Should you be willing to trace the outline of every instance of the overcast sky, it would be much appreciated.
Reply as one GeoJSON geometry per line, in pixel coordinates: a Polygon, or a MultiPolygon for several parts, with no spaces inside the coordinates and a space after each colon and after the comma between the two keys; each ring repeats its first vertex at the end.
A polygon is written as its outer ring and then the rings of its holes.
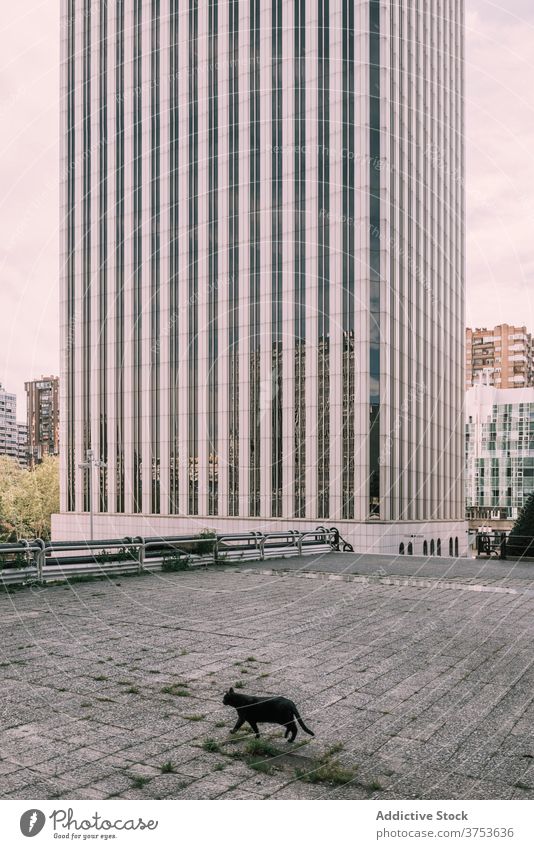
{"type": "MultiPolygon", "coordinates": [[[[58,105],[59,15],[57,2],[28,0],[20,4],[4,4],[0,34],[0,234],[1,299],[0,304],[0,382],[19,395],[19,418],[24,417],[23,380],[58,371],[58,105]]],[[[467,316],[468,324],[525,323],[534,331],[534,5],[531,0],[507,0],[506,6],[486,0],[465,0],[467,12],[467,316]]]]}

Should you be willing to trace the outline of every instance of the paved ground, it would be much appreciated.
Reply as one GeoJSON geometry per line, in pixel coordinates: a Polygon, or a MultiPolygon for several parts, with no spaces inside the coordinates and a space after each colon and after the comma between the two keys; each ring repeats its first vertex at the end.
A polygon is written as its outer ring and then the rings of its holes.
{"type": "Polygon", "coordinates": [[[0,594],[0,662],[2,678],[0,757],[0,797],[5,798],[466,798],[534,798],[534,589],[534,565],[332,555],[270,562],[242,569],[155,575],[0,594]],[[284,757],[249,756],[250,736],[237,741],[227,735],[236,714],[221,703],[224,689],[241,681],[245,692],[289,695],[317,735],[301,747],[286,746],[275,726],[264,726],[266,737],[284,757]]]}

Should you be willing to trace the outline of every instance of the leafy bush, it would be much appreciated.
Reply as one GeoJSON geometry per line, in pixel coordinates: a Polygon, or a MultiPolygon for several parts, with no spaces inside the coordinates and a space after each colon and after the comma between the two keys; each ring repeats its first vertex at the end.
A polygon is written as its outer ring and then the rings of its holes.
{"type": "Polygon", "coordinates": [[[526,501],[522,510],[511,531],[506,543],[506,551],[507,557],[534,557],[534,493],[531,493],[526,501]]]}
{"type": "Polygon", "coordinates": [[[191,557],[175,552],[169,555],[165,555],[162,562],[162,571],[167,572],[176,572],[187,571],[191,566],[191,557]]]}
{"type": "Polygon", "coordinates": [[[135,548],[129,548],[123,547],[119,549],[111,551],[101,550],[103,551],[93,556],[94,561],[99,564],[117,563],[124,562],[138,561],[138,550],[135,548]]]}
{"type": "Polygon", "coordinates": [[[57,457],[47,457],[32,470],[22,468],[17,461],[7,457],[0,457],[0,539],[5,542],[15,541],[21,538],[29,539],[34,538],[50,539],[51,514],[59,512],[59,461],[57,457]]]}
{"type": "Polygon", "coordinates": [[[214,531],[209,529],[205,529],[197,535],[200,542],[195,545],[194,553],[201,555],[211,553],[213,552],[216,539],[216,535],[214,531]]]}
{"type": "Polygon", "coordinates": [[[23,569],[30,565],[31,561],[23,552],[17,552],[17,553],[0,558],[0,570],[10,568],[23,569]]]}

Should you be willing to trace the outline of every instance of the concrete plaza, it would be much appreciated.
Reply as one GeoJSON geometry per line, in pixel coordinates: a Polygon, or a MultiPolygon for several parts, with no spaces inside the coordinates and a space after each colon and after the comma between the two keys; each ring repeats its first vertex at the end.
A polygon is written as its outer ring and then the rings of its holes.
{"type": "Polygon", "coordinates": [[[203,799],[534,798],[534,564],[332,554],[319,557],[269,561],[260,564],[23,589],[0,595],[0,661],[2,680],[0,755],[0,797],[5,799],[166,798],[203,799]],[[311,739],[301,731],[294,746],[287,746],[277,726],[262,726],[262,738],[276,749],[251,759],[250,735],[236,740],[227,734],[235,721],[235,711],[222,705],[223,692],[232,685],[252,694],[283,694],[293,699],[316,736],[311,739]]]}

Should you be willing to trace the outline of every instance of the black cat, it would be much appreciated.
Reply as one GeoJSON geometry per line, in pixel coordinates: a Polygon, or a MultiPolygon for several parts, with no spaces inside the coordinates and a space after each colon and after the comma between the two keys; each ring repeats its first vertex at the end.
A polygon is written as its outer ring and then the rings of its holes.
{"type": "Polygon", "coordinates": [[[223,704],[234,707],[238,714],[238,720],[230,733],[236,733],[244,723],[248,722],[257,737],[260,736],[257,722],[265,722],[274,723],[286,726],[285,738],[290,738],[288,742],[293,742],[297,736],[298,730],[295,718],[302,729],[311,736],[315,736],[313,732],[306,726],[300,716],[297,708],[293,701],[283,697],[260,697],[237,693],[231,687],[224,696],[223,704]]]}

